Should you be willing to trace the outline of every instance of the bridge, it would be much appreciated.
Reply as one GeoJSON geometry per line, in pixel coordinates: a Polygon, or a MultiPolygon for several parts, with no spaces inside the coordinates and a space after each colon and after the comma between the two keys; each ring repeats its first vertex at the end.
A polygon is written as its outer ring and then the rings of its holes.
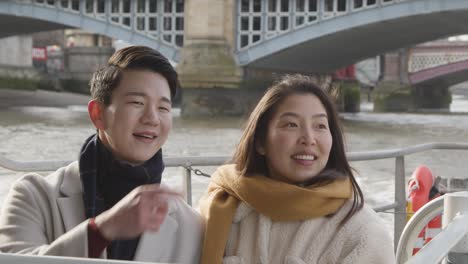
{"type": "Polygon", "coordinates": [[[418,108],[440,109],[449,107],[451,102],[451,96],[449,91],[449,87],[462,82],[468,81],[468,46],[458,43],[442,42],[438,43],[436,42],[412,47],[409,51],[408,70],[407,76],[415,97],[424,98],[416,102],[418,108]]]}
{"type": "Polygon", "coordinates": [[[422,85],[431,86],[435,85],[448,87],[468,80],[468,46],[448,45],[439,45],[435,46],[418,46],[411,49],[411,55],[409,63],[409,80],[412,85],[422,85]]]}
{"type": "Polygon", "coordinates": [[[61,0],[0,0],[0,37],[53,29],[77,28],[126,41],[133,44],[146,45],[157,49],[177,64],[184,89],[184,97],[190,99],[185,106],[193,109],[203,107],[218,101],[224,104],[213,108],[224,109],[225,103],[232,103],[234,113],[238,104],[230,99],[241,96],[238,87],[254,87],[260,84],[254,80],[259,78],[272,79],[272,72],[298,72],[310,74],[328,74],[339,68],[369,57],[443,37],[468,32],[468,1],[462,0],[441,1],[436,0],[225,0],[61,0]],[[213,92],[214,86],[226,94],[223,98],[213,92]],[[212,100],[213,96],[221,100],[212,100]]]}
{"type": "Polygon", "coordinates": [[[249,9],[241,5],[239,12],[240,27],[237,46],[238,50],[236,57],[240,64],[256,67],[282,69],[293,69],[298,71],[327,72],[360,60],[390,51],[447,36],[468,32],[468,1],[438,1],[426,0],[398,1],[394,0],[366,1],[297,1],[294,6],[291,0],[289,5],[279,6],[280,1],[274,1],[278,6],[269,6],[266,0],[262,4],[263,9],[257,8],[257,13],[251,0],[249,9]]]}
{"type": "Polygon", "coordinates": [[[158,50],[172,60],[178,61],[179,50],[183,45],[184,1],[134,1],[126,0],[114,1],[96,0],[92,1],[76,0],[55,1],[45,0],[18,0],[16,1],[0,1],[0,23],[3,27],[0,31],[0,37],[4,37],[49,30],[69,28],[77,28],[114,38],[123,40],[130,43],[149,46],[158,50]]]}

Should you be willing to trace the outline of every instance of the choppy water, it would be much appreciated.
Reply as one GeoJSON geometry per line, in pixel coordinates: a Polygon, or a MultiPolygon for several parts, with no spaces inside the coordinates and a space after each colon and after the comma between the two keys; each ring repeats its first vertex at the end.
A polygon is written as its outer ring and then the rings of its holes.
{"type": "MultiPolygon", "coordinates": [[[[94,130],[88,118],[85,105],[71,105],[66,107],[13,107],[0,110],[0,154],[10,159],[21,161],[56,160],[71,160],[76,159],[82,143],[94,130]]],[[[468,98],[455,95],[451,110],[466,113],[452,114],[403,114],[362,112],[355,114],[342,114],[349,151],[364,151],[390,149],[430,142],[468,142],[468,98]]],[[[241,118],[201,119],[183,119],[175,113],[174,128],[168,142],[164,147],[165,156],[195,156],[230,155],[241,134],[241,118]]],[[[359,173],[358,180],[365,193],[367,202],[372,206],[393,201],[394,159],[384,160],[351,163],[359,173]]],[[[468,177],[468,151],[443,151],[427,152],[408,156],[405,160],[407,178],[419,164],[426,164],[432,169],[434,174],[446,177],[468,177]]],[[[23,174],[0,168],[0,200],[2,200],[13,181],[23,174]]],[[[180,189],[182,169],[171,168],[166,170],[163,182],[180,189]]],[[[193,198],[196,202],[208,183],[208,179],[193,176],[193,198]]],[[[390,227],[393,222],[391,214],[381,214],[390,227]]],[[[210,174],[215,168],[199,168],[210,174]]],[[[370,105],[363,104],[363,110],[369,109],[370,105]]]]}

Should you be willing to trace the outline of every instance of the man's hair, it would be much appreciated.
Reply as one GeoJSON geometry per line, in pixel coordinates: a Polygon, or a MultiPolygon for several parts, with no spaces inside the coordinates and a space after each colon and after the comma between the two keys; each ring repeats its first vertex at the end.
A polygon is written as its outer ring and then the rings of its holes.
{"type": "Polygon", "coordinates": [[[92,98],[106,105],[110,104],[113,90],[118,86],[122,77],[122,73],[126,70],[147,70],[161,74],[168,82],[172,99],[174,98],[180,86],[177,73],[167,58],[157,51],[151,48],[143,46],[133,46],[121,49],[120,49],[111,56],[108,61],[108,65],[98,70],[94,73],[90,82],[90,90],[92,98]]]}

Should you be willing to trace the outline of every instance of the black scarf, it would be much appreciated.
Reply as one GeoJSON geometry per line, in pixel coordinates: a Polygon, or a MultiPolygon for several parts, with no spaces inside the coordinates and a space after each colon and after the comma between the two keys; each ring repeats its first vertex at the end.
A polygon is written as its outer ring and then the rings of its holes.
{"type": "MultiPolygon", "coordinates": [[[[91,218],[96,216],[113,206],[136,187],[146,184],[161,182],[161,176],[164,169],[164,164],[162,158],[162,150],[160,150],[150,159],[143,164],[138,166],[134,166],[123,163],[114,158],[112,154],[103,144],[96,134],[89,137],[85,142],[82,147],[79,159],[79,164],[80,174],[83,190],[83,195],[86,218],[91,218]]],[[[108,259],[133,260],[140,237],[137,238],[129,240],[119,240],[113,241],[107,250],[108,259]]]]}

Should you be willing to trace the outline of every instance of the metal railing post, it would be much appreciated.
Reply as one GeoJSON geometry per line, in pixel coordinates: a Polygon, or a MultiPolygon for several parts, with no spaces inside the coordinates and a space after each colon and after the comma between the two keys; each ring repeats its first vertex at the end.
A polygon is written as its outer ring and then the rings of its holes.
{"type": "Polygon", "coordinates": [[[353,10],[353,0],[347,0],[346,5],[346,13],[351,13],[353,10]]]}
{"type": "Polygon", "coordinates": [[[186,201],[191,207],[192,205],[192,186],[191,182],[192,182],[191,176],[191,172],[188,168],[184,167],[183,168],[184,172],[183,174],[184,178],[183,176],[184,193],[186,201]]]}
{"type": "Polygon", "coordinates": [[[394,184],[395,192],[395,201],[396,205],[395,209],[394,228],[394,246],[395,250],[396,250],[401,234],[405,226],[406,222],[406,214],[401,213],[406,211],[406,195],[405,186],[406,188],[405,179],[405,173],[404,156],[399,156],[395,158],[395,186],[394,184]]]}
{"type": "Polygon", "coordinates": [[[137,1],[131,1],[130,4],[130,15],[131,13],[130,22],[130,27],[133,33],[134,32],[135,32],[137,27],[136,24],[137,17],[136,16],[136,9],[137,1]]]}
{"type": "Polygon", "coordinates": [[[324,2],[322,1],[317,1],[317,19],[319,23],[322,19],[323,21],[324,7],[324,2]]]}
{"type": "Polygon", "coordinates": [[[112,9],[111,4],[112,4],[111,0],[106,0],[105,5],[106,20],[108,24],[110,24],[112,20],[111,19],[111,7],[112,9]]]}
{"type": "Polygon", "coordinates": [[[86,4],[85,0],[80,0],[79,5],[79,12],[81,16],[84,16],[86,13],[86,4]]]}

